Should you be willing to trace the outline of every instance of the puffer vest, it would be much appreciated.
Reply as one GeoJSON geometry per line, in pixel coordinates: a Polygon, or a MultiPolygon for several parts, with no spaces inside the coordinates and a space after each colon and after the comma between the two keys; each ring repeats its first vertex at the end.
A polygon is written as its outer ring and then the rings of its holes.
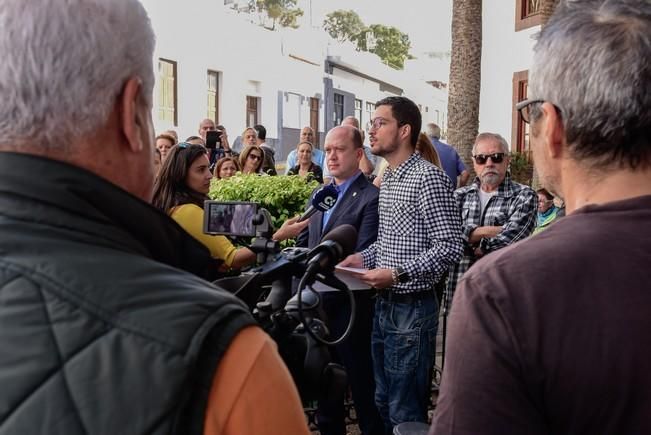
{"type": "Polygon", "coordinates": [[[196,275],[210,263],[209,252],[164,214],[113,185],[81,169],[50,160],[10,153],[0,153],[0,434],[202,434],[207,399],[218,362],[236,333],[255,322],[240,301],[196,275]]]}

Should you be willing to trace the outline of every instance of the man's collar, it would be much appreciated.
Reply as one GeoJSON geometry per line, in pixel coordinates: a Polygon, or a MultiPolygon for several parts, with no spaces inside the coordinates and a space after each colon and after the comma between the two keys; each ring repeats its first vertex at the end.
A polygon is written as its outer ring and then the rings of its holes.
{"type": "Polygon", "coordinates": [[[409,169],[421,159],[420,155],[414,151],[408,159],[403,162],[397,167],[393,170],[389,165],[385,172],[395,178],[400,179],[405,173],[409,171],[409,169]]]}

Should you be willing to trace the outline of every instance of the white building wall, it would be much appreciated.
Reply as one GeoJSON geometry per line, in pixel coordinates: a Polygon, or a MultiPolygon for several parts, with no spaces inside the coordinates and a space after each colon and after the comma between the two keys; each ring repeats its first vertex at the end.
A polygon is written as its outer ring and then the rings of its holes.
{"type": "Polygon", "coordinates": [[[483,7],[482,63],[479,126],[479,132],[489,131],[499,133],[511,143],[513,99],[513,73],[528,70],[532,64],[534,40],[532,36],[539,32],[539,25],[515,33],[515,1],[490,1],[490,7],[483,7]]]}
{"type": "Polygon", "coordinates": [[[366,101],[374,102],[392,93],[381,91],[377,81],[337,69],[330,76],[324,71],[324,60],[335,51],[347,64],[355,64],[355,70],[405,90],[405,95],[429,110],[423,113],[425,123],[433,119],[437,109],[445,113],[447,96],[441,97],[441,92],[410,74],[387,67],[373,54],[354,51],[349,45],[341,45],[332,40],[321,30],[307,27],[269,31],[251,23],[245,14],[237,14],[221,1],[209,0],[187,0],[180,2],[165,0],[141,0],[150,16],[157,40],[154,58],[156,66],[160,57],[177,63],[177,126],[158,119],[158,82],[155,89],[153,118],[157,133],[170,128],[177,131],[181,139],[198,133],[198,123],[207,116],[207,70],[219,71],[219,122],[226,127],[232,144],[246,126],[246,95],[260,97],[259,122],[266,126],[268,138],[279,138],[282,134],[278,127],[297,129],[310,123],[310,97],[320,98],[319,129],[324,132],[325,121],[324,78],[332,78],[334,88],[353,94],[363,101],[363,123],[368,122],[365,106],[366,101]],[[284,99],[279,108],[279,91],[284,99]]]}

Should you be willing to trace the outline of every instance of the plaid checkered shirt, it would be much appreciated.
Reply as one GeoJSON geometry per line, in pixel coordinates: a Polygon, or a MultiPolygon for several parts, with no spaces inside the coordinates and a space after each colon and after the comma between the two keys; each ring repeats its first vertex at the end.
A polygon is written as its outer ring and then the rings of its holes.
{"type": "Polygon", "coordinates": [[[424,160],[416,153],[394,170],[386,168],[380,190],[379,203],[379,225],[377,241],[361,253],[364,261],[364,267],[392,269],[401,266],[409,275],[410,281],[392,286],[391,290],[398,294],[412,293],[432,290],[435,283],[439,281],[453,264],[458,262],[462,254],[462,242],[460,214],[453,197],[453,187],[445,172],[424,160]]]}
{"type": "Polygon", "coordinates": [[[462,276],[476,260],[473,248],[478,247],[486,254],[505,247],[529,236],[535,228],[537,216],[537,194],[529,187],[512,181],[508,172],[503,182],[499,185],[496,195],[490,198],[482,215],[479,193],[480,183],[479,177],[470,185],[458,189],[453,193],[461,211],[464,246],[464,255],[460,262],[451,268],[444,300],[444,307],[449,308],[458,282],[462,276]],[[495,238],[483,238],[476,247],[469,244],[470,235],[478,226],[503,226],[501,231],[495,238]]]}

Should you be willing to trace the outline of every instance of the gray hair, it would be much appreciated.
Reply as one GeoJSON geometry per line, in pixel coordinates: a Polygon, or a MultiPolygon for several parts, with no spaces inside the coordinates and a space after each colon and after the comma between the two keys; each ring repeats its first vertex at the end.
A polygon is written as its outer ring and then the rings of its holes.
{"type": "Polygon", "coordinates": [[[475,140],[472,150],[472,155],[474,156],[478,142],[488,140],[497,142],[500,146],[502,150],[505,154],[509,154],[509,147],[508,143],[504,137],[497,133],[483,132],[478,135],[475,140]]]}
{"type": "Polygon", "coordinates": [[[151,109],[154,75],[152,59],[155,39],[149,19],[142,5],[136,0],[2,0],[0,8],[0,143],[8,145],[27,142],[45,148],[62,149],[72,140],[82,138],[105,124],[128,78],[136,76],[142,81],[141,94],[144,102],[151,109]]]}
{"type": "MultiPolygon", "coordinates": [[[[561,115],[570,152],[574,159],[588,159],[588,164],[595,167],[606,167],[613,164],[634,169],[651,165],[651,54],[651,3],[647,0],[625,0],[577,1],[565,0],[560,3],[555,13],[539,36],[535,49],[534,63],[530,75],[530,97],[548,101],[557,107],[561,115]]],[[[532,105],[533,122],[542,114],[538,106],[532,105]]]]}
{"type": "Polygon", "coordinates": [[[426,133],[429,137],[437,139],[437,140],[440,139],[441,131],[440,127],[437,124],[433,123],[428,123],[426,126],[426,133]]]}

